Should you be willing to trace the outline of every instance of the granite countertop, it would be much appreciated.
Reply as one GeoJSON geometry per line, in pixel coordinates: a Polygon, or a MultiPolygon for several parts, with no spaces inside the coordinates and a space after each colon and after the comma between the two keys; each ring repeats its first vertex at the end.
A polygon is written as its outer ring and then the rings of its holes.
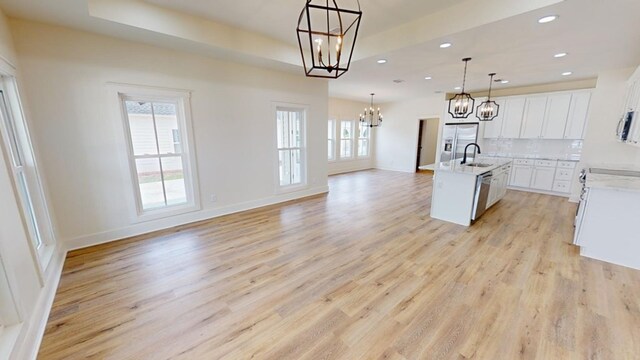
{"type": "MultiPolygon", "coordinates": [[[[598,188],[622,190],[640,191],[640,177],[638,176],[619,175],[609,174],[601,174],[588,172],[587,174],[585,186],[589,188],[598,188]]],[[[640,169],[635,169],[628,167],[619,168],[612,170],[627,170],[636,171],[640,173],[640,169]]]]}
{"type": "Polygon", "coordinates": [[[569,161],[573,161],[577,162],[580,161],[580,155],[574,155],[552,156],[548,155],[528,154],[521,154],[493,153],[489,153],[485,155],[488,157],[499,157],[510,158],[527,159],[548,160],[569,161]]]}
{"type": "Polygon", "coordinates": [[[441,171],[452,172],[476,176],[496,169],[504,165],[511,163],[511,159],[489,159],[485,157],[479,157],[475,159],[471,158],[467,159],[467,163],[477,163],[490,164],[490,166],[484,167],[475,167],[466,165],[461,165],[460,163],[463,159],[457,159],[445,162],[441,162],[435,165],[434,169],[436,172],[441,171]]]}

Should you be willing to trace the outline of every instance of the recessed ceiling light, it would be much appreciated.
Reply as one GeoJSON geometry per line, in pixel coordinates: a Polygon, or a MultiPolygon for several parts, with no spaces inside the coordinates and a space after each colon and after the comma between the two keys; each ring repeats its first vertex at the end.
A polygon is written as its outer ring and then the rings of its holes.
{"type": "Polygon", "coordinates": [[[557,19],[559,17],[556,15],[548,15],[550,16],[545,16],[539,19],[538,22],[542,24],[544,23],[548,23],[553,21],[557,19]]]}
{"type": "Polygon", "coordinates": [[[500,83],[505,84],[509,83],[509,80],[500,80],[500,83]]]}
{"type": "Polygon", "coordinates": [[[572,75],[572,72],[568,71],[566,72],[564,72],[560,75],[564,76],[568,76],[572,75]]]}
{"type": "Polygon", "coordinates": [[[427,80],[431,80],[433,78],[431,76],[427,76],[423,79],[427,80]]]}
{"type": "Polygon", "coordinates": [[[567,53],[563,52],[559,53],[558,53],[553,56],[556,58],[561,58],[567,56],[567,53]]]}
{"type": "Polygon", "coordinates": [[[387,60],[385,59],[381,59],[377,60],[378,65],[379,64],[383,64],[387,63],[387,60]]]}
{"type": "Polygon", "coordinates": [[[452,46],[452,44],[447,42],[440,44],[440,48],[448,48],[452,46]]]}
{"type": "Polygon", "coordinates": [[[458,86],[453,89],[455,90],[461,90],[462,88],[458,86]]]}

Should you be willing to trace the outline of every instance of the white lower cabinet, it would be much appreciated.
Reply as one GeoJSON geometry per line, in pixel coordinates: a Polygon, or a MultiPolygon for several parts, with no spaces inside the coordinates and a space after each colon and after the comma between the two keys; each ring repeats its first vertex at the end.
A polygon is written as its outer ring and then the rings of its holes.
{"type": "Polygon", "coordinates": [[[514,164],[511,170],[511,174],[509,184],[510,186],[526,188],[530,187],[533,169],[531,165],[518,165],[514,164]]]}
{"type": "Polygon", "coordinates": [[[524,190],[530,189],[532,190],[559,193],[567,196],[571,191],[571,183],[575,170],[576,162],[568,161],[544,160],[520,159],[514,159],[510,177],[508,183],[510,187],[518,188],[524,190]]]}
{"type": "Polygon", "coordinates": [[[534,189],[539,190],[551,191],[554,183],[557,164],[557,161],[551,160],[536,160],[534,164],[531,183],[530,188],[534,189]]]}

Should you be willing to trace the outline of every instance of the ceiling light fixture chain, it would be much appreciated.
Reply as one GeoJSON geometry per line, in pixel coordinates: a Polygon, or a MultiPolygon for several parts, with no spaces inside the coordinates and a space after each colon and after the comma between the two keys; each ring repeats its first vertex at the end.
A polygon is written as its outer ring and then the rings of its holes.
{"type": "Polygon", "coordinates": [[[374,112],[374,102],[373,100],[375,93],[371,93],[371,100],[370,107],[364,109],[364,113],[360,114],[359,117],[361,123],[368,127],[378,127],[382,126],[383,117],[380,110],[380,107],[378,107],[376,112],[374,112]]]}
{"type": "Polygon", "coordinates": [[[339,7],[336,0],[308,0],[300,15],[297,29],[298,43],[306,76],[313,77],[331,78],[336,79],[348,71],[354,50],[362,15],[359,0],[356,0],[358,8],[354,10],[339,7]],[[318,18],[322,19],[322,15],[326,19],[318,24],[318,18]],[[314,23],[317,28],[313,28],[314,23]]]}

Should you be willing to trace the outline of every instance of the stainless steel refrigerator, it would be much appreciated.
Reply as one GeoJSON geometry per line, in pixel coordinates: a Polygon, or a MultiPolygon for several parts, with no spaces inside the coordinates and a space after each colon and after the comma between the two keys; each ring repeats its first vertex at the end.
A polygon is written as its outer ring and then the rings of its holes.
{"type": "MultiPolygon", "coordinates": [[[[477,139],[479,123],[446,123],[443,129],[442,144],[440,160],[442,162],[463,158],[466,145],[477,142],[477,139]]],[[[472,147],[473,151],[469,150],[469,156],[474,157],[475,155],[475,147],[472,147]]]]}

